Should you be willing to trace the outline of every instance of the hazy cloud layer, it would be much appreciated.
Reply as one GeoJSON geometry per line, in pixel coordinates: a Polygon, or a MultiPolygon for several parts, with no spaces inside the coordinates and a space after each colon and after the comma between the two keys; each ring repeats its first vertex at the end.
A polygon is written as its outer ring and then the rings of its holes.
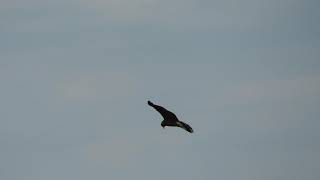
{"type": "Polygon", "coordinates": [[[5,0],[0,2],[0,115],[0,178],[9,180],[22,179],[162,179],[243,179],[282,180],[303,179],[314,180],[319,179],[319,136],[320,74],[319,3],[315,1],[288,0],[268,1],[257,0],[193,1],[127,0],[87,1],[5,0]],[[191,136],[181,129],[171,128],[161,129],[161,116],[146,104],[147,99],[163,105],[177,114],[179,118],[191,124],[195,131],[191,136]]]}

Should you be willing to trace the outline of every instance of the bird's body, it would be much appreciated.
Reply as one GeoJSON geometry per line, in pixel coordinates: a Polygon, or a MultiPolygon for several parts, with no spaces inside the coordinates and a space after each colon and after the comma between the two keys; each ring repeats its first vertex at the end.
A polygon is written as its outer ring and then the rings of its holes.
{"type": "Polygon", "coordinates": [[[151,101],[148,101],[148,105],[149,105],[159,112],[162,116],[165,119],[161,122],[161,126],[164,128],[165,126],[169,126],[178,127],[182,128],[191,133],[193,133],[193,129],[187,124],[179,120],[175,114],[161,106],[153,104],[151,101]]]}

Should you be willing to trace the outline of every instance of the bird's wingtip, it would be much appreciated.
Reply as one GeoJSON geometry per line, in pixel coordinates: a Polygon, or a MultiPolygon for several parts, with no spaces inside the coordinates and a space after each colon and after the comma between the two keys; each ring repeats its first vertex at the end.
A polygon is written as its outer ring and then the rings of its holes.
{"type": "Polygon", "coordinates": [[[150,106],[154,104],[150,101],[148,101],[148,105],[150,105],[150,106]]]}
{"type": "Polygon", "coordinates": [[[193,133],[194,132],[192,128],[190,126],[187,128],[186,129],[189,133],[193,133]]]}

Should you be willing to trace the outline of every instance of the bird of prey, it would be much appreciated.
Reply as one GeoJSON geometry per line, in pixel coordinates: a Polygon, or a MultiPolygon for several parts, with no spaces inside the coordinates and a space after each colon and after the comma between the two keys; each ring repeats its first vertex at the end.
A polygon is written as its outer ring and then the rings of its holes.
{"type": "Polygon", "coordinates": [[[163,107],[158,105],[153,104],[151,101],[148,101],[148,105],[149,105],[159,112],[162,116],[164,119],[161,123],[161,125],[164,129],[165,127],[166,126],[170,126],[179,127],[184,129],[190,133],[193,133],[193,129],[187,124],[181,121],[177,118],[175,114],[169,111],[163,107]]]}

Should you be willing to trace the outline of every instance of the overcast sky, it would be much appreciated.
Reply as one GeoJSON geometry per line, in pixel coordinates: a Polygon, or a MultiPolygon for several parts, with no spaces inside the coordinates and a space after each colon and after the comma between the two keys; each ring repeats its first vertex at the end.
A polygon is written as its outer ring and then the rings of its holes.
{"type": "Polygon", "coordinates": [[[0,0],[0,180],[117,180],[162,180],[167,179],[202,180],[320,180],[320,29],[320,2],[313,0],[109,0],[0,0]],[[164,106],[175,113],[182,120],[191,124],[195,132],[191,134],[181,129],[169,127],[163,130],[160,125],[162,117],[147,104],[147,100],[164,106]]]}

